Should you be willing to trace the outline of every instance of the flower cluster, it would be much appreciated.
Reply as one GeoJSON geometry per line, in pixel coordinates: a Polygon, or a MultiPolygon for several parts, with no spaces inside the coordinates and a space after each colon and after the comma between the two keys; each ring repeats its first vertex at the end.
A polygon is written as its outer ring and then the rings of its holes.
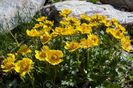
{"type": "Polygon", "coordinates": [[[40,60],[41,61],[46,61],[53,65],[57,65],[63,61],[61,58],[63,57],[63,52],[60,50],[52,50],[48,48],[50,47],[46,46],[42,46],[44,47],[40,50],[42,51],[37,51],[36,49],[35,53],[37,53],[35,55],[36,59],[40,60]]]}
{"type": "MultiPolygon", "coordinates": [[[[88,49],[92,47],[97,47],[103,44],[103,37],[101,37],[101,33],[102,35],[106,35],[112,39],[117,40],[117,42],[120,42],[120,46],[126,51],[129,52],[132,50],[130,37],[128,35],[126,30],[123,26],[119,24],[117,20],[113,18],[114,19],[109,20],[106,16],[104,16],[97,14],[90,16],[89,16],[85,14],[81,14],[80,17],[76,17],[70,16],[68,15],[73,11],[66,9],[65,9],[60,12],[61,19],[58,24],[59,25],[54,25],[54,21],[50,21],[47,17],[42,16],[36,19],[36,23],[34,27],[31,28],[33,29],[27,29],[26,32],[27,36],[35,41],[37,40],[40,42],[38,48],[31,50],[29,46],[25,44],[21,45],[19,49],[13,54],[8,54],[8,57],[3,60],[2,63],[1,67],[4,73],[5,72],[9,72],[14,70],[15,72],[20,74],[21,77],[25,76],[26,74],[30,72],[33,67],[33,58],[38,61],[41,62],[45,62],[52,65],[58,65],[65,60],[66,55],[66,52],[73,53],[77,51],[79,49],[88,49]],[[57,45],[56,42],[60,42],[57,45]],[[23,59],[18,59],[18,58],[22,58],[23,59]],[[30,56],[27,54],[31,54],[30,56]]],[[[35,45],[31,45],[31,47],[33,46],[35,45]]]]}
{"type": "Polygon", "coordinates": [[[15,57],[15,54],[9,53],[7,58],[4,59],[1,66],[3,70],[3,72],[9,72],[14,70],[19,74],[20,74],[21,77],[25,76],[26,73],[29,73],[32,68],[33,62],[30,58],[22,58],[21,60],[17,60],[15,57]]]}
{"type": "Polygon", "coordinates": [[[111,24],[112,24],[111,26],[108,26],[108,28],[106,29],[106,31],[108,34],[111,34],[112,36],[117,39],[120,40],[121,46],[126,51],[129,52],[132,51],[132,47],[131,47],[131,41],[129,36],[127,36],[127,32],[126,29],[122,25],[120,25],[117,20],[114,19],[113,18],[111,24]],[[114,25],[112,26],[112,25],[114,25]]]}
{"type": "Polygon", "coordinates": [[[60,17],[61,15],[62,19],[59,23],[59,26],[57,27],[53,27],[53,21],[50,21],[46,19],[48,18],[43,16],[37,19],[38,23],[32,28],[34,29],[28,30],[27,31],[27,35],[31,37],[40,37],[42,44],[46,44],[51,40],[59,36],[72,36],[76,34],[84,35],[88,36],[80,40],[80,42],[74,41],[68,41],[66,44],[65,49],[67,49],[71,51],[73,51],[79,48],[89,48],[93,46],[96,46],[100,44],[100,40],[99,37],[100,35],[95,31],[100,31],[99,27],[104,26],[105,28],[105,30],[104,30],[107,34],[111,35],[119,41],[120,41],[121,45],[121,46],[125,51],[130,52],[132,48],[131,47],[131,41],[129,37],[128,35],[127,37],[127,32],[125,28],[121,25],[119,24],[117,20],[113,18],[114,19],[108,20],[106,16],[103,16],[98,14],[91,16],[85,15],[87,14],[82,14],[80,15],[80,19],[76,18],[77,17],[67,16],[73,11],[66,9],[65,9],[60,12],[60,17]],[[127,40],[124,41],[122,40],[126,38],[127,40]],[[128,36],[128,40],[127,38],[128,36]]]}

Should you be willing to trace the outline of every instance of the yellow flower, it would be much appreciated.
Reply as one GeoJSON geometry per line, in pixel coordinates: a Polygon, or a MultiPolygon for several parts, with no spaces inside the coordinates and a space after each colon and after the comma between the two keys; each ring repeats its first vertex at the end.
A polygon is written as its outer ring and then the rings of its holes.
{"type": "Polygon", "coordinates": [[[45,30],[49,30],[49,28],[45,23],[43,26],[44,31],[45,30]]]}
{"type": "Polygon", "coordinates": [[[81,14],[80,17],[82,19],[88,21],[92,20],[91,19],[89,16],[85,14],[81,14]]]}
{"type": "Polygon", "coordinates": [[[52,29],[53,23],[55,22],[47,20],[42,23],[43,25],[43,29],[48,32],[50,32],[52,29]]]}
{"type": "Polygon", "coordinates": [[[60,16],[65,17],[67,17],[72,11],[69,9],[63,9],[63,11],[62,9],[60,13],[59,11],[60,16]]]}
{"type": "Polygon", "coordinates": [[[112,28],[107,28],[106,31],[106,33],[110,34],[108,33],[112,34],[114,31],[114,29],[112,28]]]}
{"type": "Polygon", "coordinates": [[[99,39],[97,35],[91,34],[87,36],[89,37],[86,39],[85,38],[80,40],[81,49],[82,48],[89,48],[93,46],[98,46],[99,44],[99,39]]]}
{"type": "Polygon", "coordinates": [[[117,26],[117,30],[118,29],[124,33],[125,35],[127,33],[126,29],[121,25],[120,24],[117,26]]]}
{"type": "Polygon", "coordinates": [[[1,69],[2,67],[3,72],[8,72],[12,70],[13,68],[14,70],[15,64],[14,63],[15,59],[15,55],[10,53],[9,53],[7,58],[5,58],[2,62],[1,69]]]}
{"type": "Polygon", "coordinates": [[[124,35],[123,31],[119,29],[108,28],[107,27],[106,32],[111,34],[111,35],[117,39],[121,39],[124,35]]]}
{"type": "Polygon", "coordinates": [[[93,46],[92,42],[90,41],[92,40],[86,39],[85,38],[80,40],[80,44],[81,48],[89,48],[93,46]]]}
{"type": "Polygon", "coordinates": [[[116,18],[112,18],[111,21],[116,27],[118,24],[118,20],[116,18]]]}
{"type": "Polygon", "coordinates": [[[15,71],[20,74],[21,77],[25,76],[26,73],[29,73],[32,68],[33,63],[31,59],[27,58],[23,58],[23,59],[16,62],[15,65],[15,71]]]}
{"type": "Polygon", "coordinates": [[[61,20],[60,22],[61,26],[64,26],[62,27],[67,26],[71,24],[69,22],[65,20],[61,20]]]}
{"type": "Polygon", "coordinates": [[[34,29],[42,27],[44,25],[38,24],[34,24],[36,25],[32,28],[34,29]]]}
{"type": "Polygon", "coordinates": [[[108,19],[106,18],[108,17],[104,16],[98,14],[96,14],[92,16],[91,19],[91,20],[89,24],[90,25],[93,27],[97,27],[102,24],[104,23],[102,22],[104,22],[108,19]]]}
{"type": "Polygon", "coordinates": [[[40,32],[43,30],[48,32],[51,28],[51,24],[49,24],[48,25],[47,20],[43,22],[39,22],[38,24],[34,24],[36,25],[32,28],[35,29],[39,28],[40,30],[37,31],[40,32]],[[46,23],[45,24],[45,22],[46,22],[46,23]]]}
{"type": "Polygon", "coordinates": [[[62,33],[64,30],[64,28],[60,27],[56,27],[53,33],[52,34],[53,37],[55,37],[59,35],[62,35],[62,33]]]}
{"type": "Polygon", "coordinates": [[[110,20],[109,20],[102,20],[102,23],[107,27],[113,26],[112,25],[110,20]]]}
{"type": "Polygon", "coordinates": [[[64,48],[67,49],[71,52],[72,52],[78,49],[79,47],[80,49],[80,46],[78,42],[73,41],[71,42],[67,42],[64,48]]]}
{"type": "Polygon", "coordinates": [[[124,34],[121,30],[117,29],[116,30],[113,34],[114,37],[118,39],[121,39],[124,35],[124,34]]]}
{"type": "Polygon", "coordinates": [[[31,53],[31,51],[29,47],[25,44],[23,45],[21,45],[21,46],[17,52],[18,53],[25,55],[25,54],[30,53],[31,53]]]}
{"type": "Polygon", "coordinates": [[[61,35],[71,35],[75,33],[75,31],[72,26],[69,26],[64,28],[60,27],[56,27],[53,33],[52,34],[53,38],[54,37],[61,35]]]}
{"type": "Polygon", "coordinates": [[[43,44],[44,44],[48,43],[51,39],[51,35],[47,32],[45,32],[45,35],[44,33],[41,37],[40,35],[40,39],[42,43],[43,44]]]}
{"type": "Polygon", "coordinates": [[[92,21],[94,22],[91,22],[87,25],[92,28],[92,27],[96,27],[96,29],[99,25],[100,24],[96,21],[92,21]]]}
{"type": "Polygon", "coordinates": [[[99,44],[99,39],[97,35],[92,34],[88,35],[87,41],[88,40],[90,40],[92,42],[93,46],[98,46],[99,44]]]}
{"type": "Polygon", "coordinates": [[[71,35],[75,33],[75,31],[72,26],[71,26],[64,28],[64,29],[62,33],[62,35],[71,35]]]}
{"type": "Polygon", "coordinates": [[[106,20],[106,16],[98,15],[100,14],[96,14],[91,17],[91,21],[95,21],[102,22],[102,20],[106,20]]]}
{"type": "Polygon", "coordinates": [[[84,24],[81,24],[81,26],[78,26],[80,27],[76,29],[78,30],[83,34],[90,34],[92,32],[92,28],[88,25],[86,23],[82,23],[84,24]]]}
{"type": "Polygon", "coordinates": [[[37,21],[43,21],[47,19],[47,17],[42,16],[39,18],[35,20],[37,21]]]}
{"type": "Polygon", "coordinates": [[[39,32],[35,29],[30,29],[32,30],[26,30],[27,35],[31,37],[35,37],[39,36],[39,32]]]}
{"type": "Polygon", "coordinates": [[[69,25],[74,26],[80,26],[80,24],[81,24],[79,19],[75,17],[69,17],[65,18],[65,20],[66,21],[70,24],[66,26],[71,26],[69,25]]]}
{"type": "Polygon", "coordinates": [[[61,58],[63,57],[63,52],[59,50],[50,50],[47,52],[47,56],[46,61],[51,64],[53,65],[57,65],[63,61],[61,58]]]}
{"type": "Polygon", "coordinates": [[[45,45],[44,45],[41,50],[44,51],[49,50],[49,47],[45,45]]]}
{"type": "Polygon", "coordinates": [[[35,55],[36,59],[40,60],[41,61],[45,61],[46,57],[46,51],[37,51],[36,49],[35,53],[37,53],[35,55]]]}
{"type": "Polygon", "coordinates": [[[43,22],[45,23],[43,24],[45,24],[50,27],[54,25],[52,24],[55,22],[47,20],[43,22]]]}
{"type": "Polygon", "coordinates": [[[122,37],[121,42],[121,46],[125,51],[130,52],[132,49],[131,45],[131,41],[129,37],[130,36],[124,36],[126,37],[122,37]]]}
{"type": "Polygon", "coordinates": [[[102,15],[96,14],[91,17],[91,21],[97,21],[98,23],[102,23],[104,21],[102,20],[107,20],[107,17],[102,15]]]}
{"type": "Polygon", "coordinates": [[[36,55],[35,53],[36,60],[37,59],[41,61],[45,61],[47,52],[48,52],[49,48],[49,47],[44,45],[41,50],[42,51],[35,50],[36,55]]]}

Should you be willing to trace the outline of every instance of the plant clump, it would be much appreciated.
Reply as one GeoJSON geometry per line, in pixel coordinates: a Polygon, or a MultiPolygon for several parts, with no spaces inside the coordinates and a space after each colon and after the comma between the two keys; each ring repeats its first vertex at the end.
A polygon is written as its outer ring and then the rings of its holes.
{"type": "MultiPolygon", "coordinates": [[[[109,86],[113,86],[110,88],[117,88],[124,87],[127,81],[124,75],[126,73],[126,64],[127,66],[126,60],[122,60],[123,56],[122,51],[131,52],[132,50],[130,36],[128,36],[128,33],[124,27],[115,19],[107,19],[107,17],[99,14],[94,14],[96,15],[89,16],[85,14],[81,14],[79,18],[68,15],[73,12],[68,9],[64,9],[58,13],[60,13],[61,20],[55,26],[54,21],[50,21],[47,17],[42,16],[36,19],[36,23],[31,29],[27,29],[25,34],[27,42],[21,43],[19,47],[13,52],[9,53],[7,57],[3,59],[1,66],[2,72],[8,75],[12,74],[17,75],[23,80],[31,80],[26,85],[32,85],[32,87],[37,88],[43,87],[50,88],[51,85],[54,88],[63,88],[74,87],[78,86],[80,88],[88,82],[87,88],[92,87],[92,88],[97,87],[103,87],[107,88],[109,86]]],[[[12,79],[17,79],[16,77],[12,79]]]]}

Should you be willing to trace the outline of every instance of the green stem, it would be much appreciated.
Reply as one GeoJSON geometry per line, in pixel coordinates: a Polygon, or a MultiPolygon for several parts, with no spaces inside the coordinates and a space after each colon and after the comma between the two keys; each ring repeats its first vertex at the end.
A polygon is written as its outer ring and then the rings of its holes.
{"type": "Polygon", "coordinates": [[[16,38],[12,33],[10,30],[9,32],[15,41],[18,47],[20,45],[16,38]]]}
{"type": "Polygon", "coordinates": [[[33,73],[28,73],[29,77],[30,77],[31,83],[32,88],[35,88],[35,76],[34,78],[33,73]]]}
{"type": "Polygon", "coordinates": [[[80,66],[80,62],[81,63],[79,59],[79,54],[77,50],[76,53],[77,59],[76,57],[78,64],[78,66],[80,66]]]}
{"type": "Polygon", "coordinates": [[[55,71],[54,77],[54,81],[53,82],[55,86],[56,77],[57,73],[57,69],[55,65],[54,67],[54,71],[55,71]]]}
{"type": "Polygon", "coordinates": [[[88,57],[90,57],[89,54],[89,49],[86,50],[87,55],[86,62],[86,68],[88,74],[88,62],[90,58],[88,57]]]}

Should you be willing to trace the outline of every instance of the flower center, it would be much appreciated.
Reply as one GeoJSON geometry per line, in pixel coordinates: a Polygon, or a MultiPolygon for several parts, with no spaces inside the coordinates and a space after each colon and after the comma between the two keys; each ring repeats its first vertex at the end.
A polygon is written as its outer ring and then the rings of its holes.
{"type": "Polygon", "coordinates": [[[46,55],[43,51],[39,56],[39,57],[44,58],[46,57],[46,55]]]}
{"type": "Polygon", "coordinates": [[[56,55],[52,55],[51,59],[52,57],[52,61],[53,59],[54,61],[58,60],[58,56],[56,55]]]}

